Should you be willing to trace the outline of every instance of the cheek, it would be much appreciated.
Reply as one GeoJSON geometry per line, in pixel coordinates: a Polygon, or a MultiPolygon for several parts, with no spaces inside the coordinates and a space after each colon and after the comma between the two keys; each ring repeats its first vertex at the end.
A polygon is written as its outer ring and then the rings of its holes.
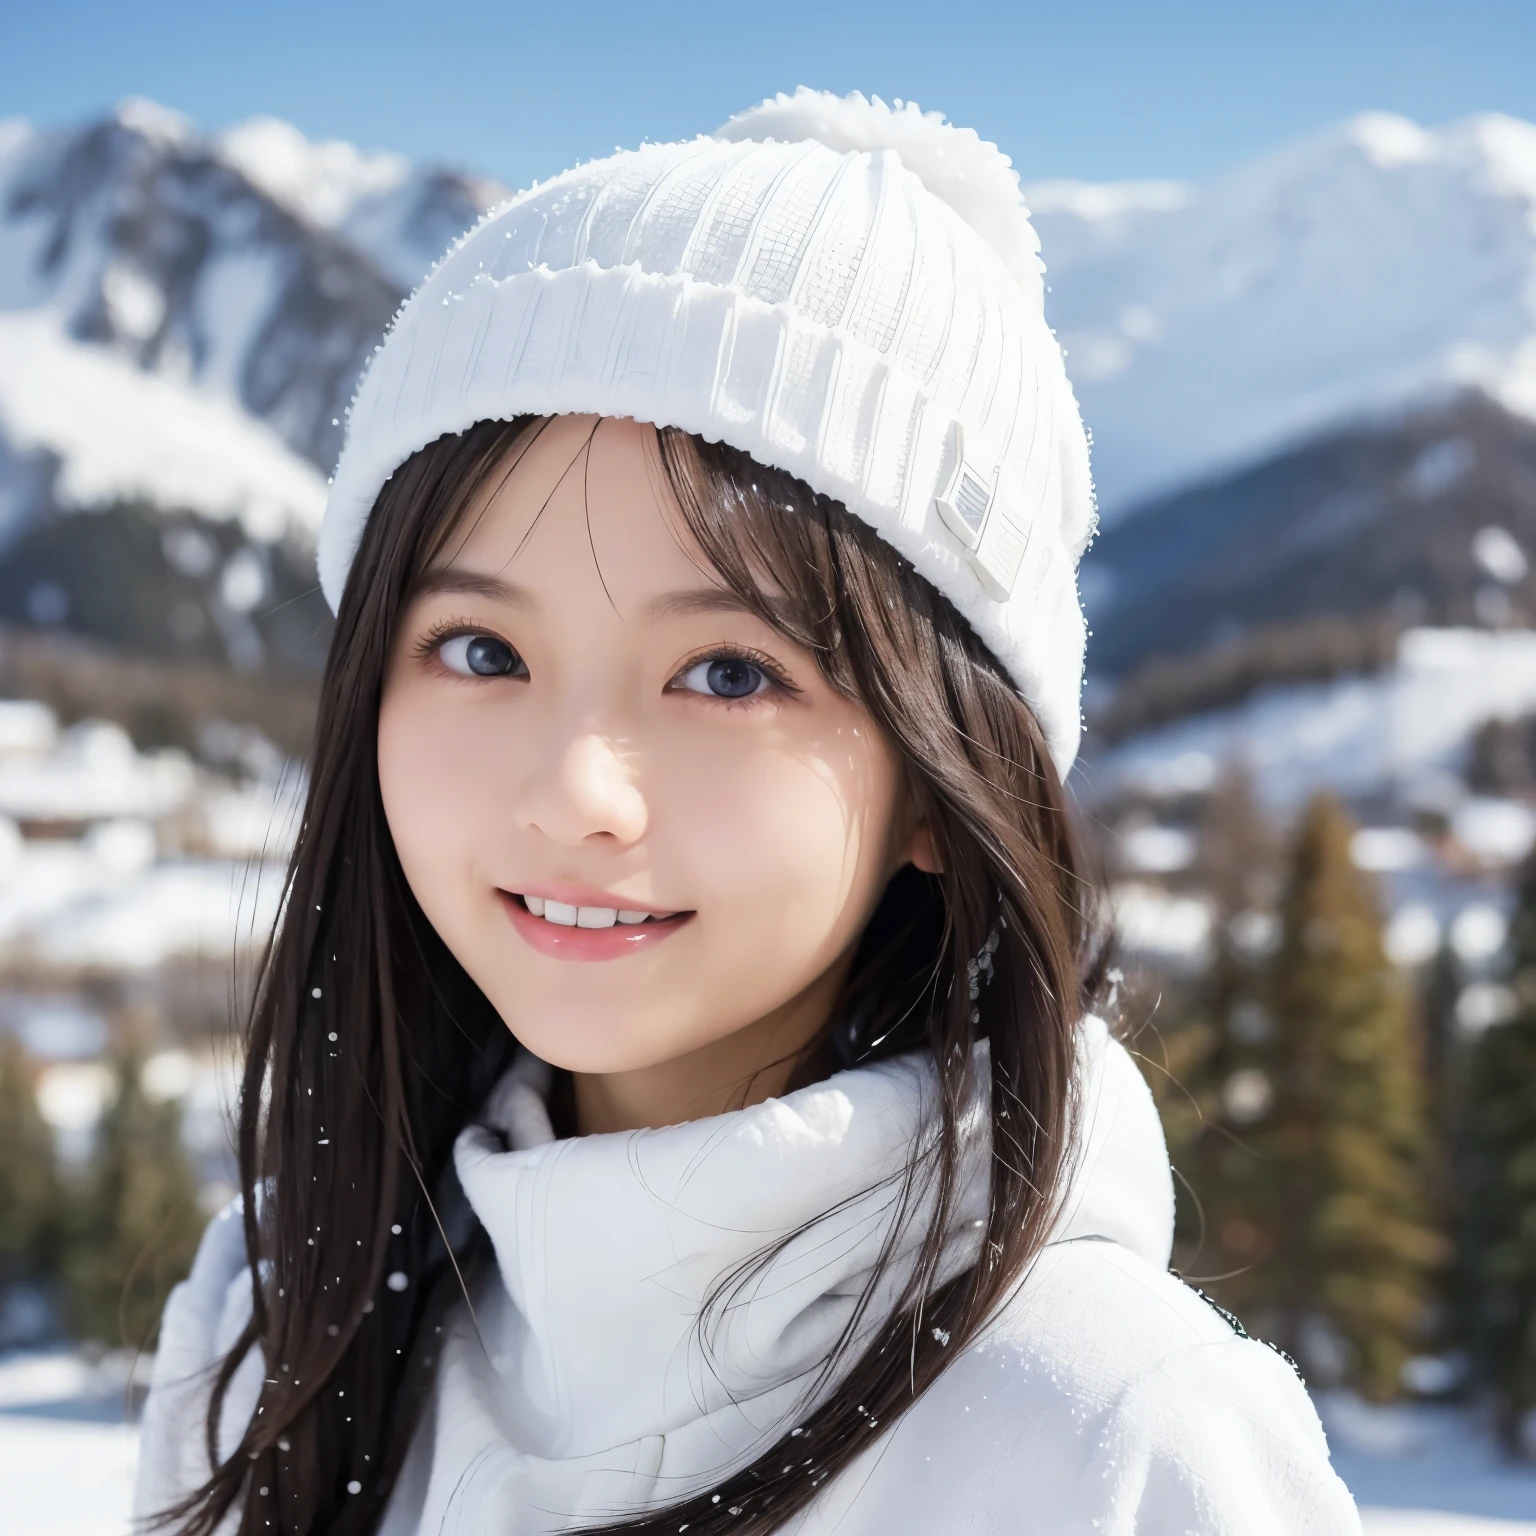
{"type": "Polygon", "coordinates": [[[837,742],[753,752],[738,760],[723,763],[702,755],[671,777],[688,785],[669,822],[677,828],[682,852],[697,878],[702,897],[713,902],[727,925],[752,944],[774,934],[818,947],[825,941],[839,949],[884,883],[894,801],[894,773],[857,739],[851,752],[837,742]]]}
{"type": "Polygon", "coordinates": [[[437,707],[428,690],[387,691],[381,705],[378,732],[378,768],[381,797],[393,841],[410,885],[429,917],[471,886],[462,877],[494,828],[494,775],[487,770],[504,750],[495,739],[488,714],[437,707]]]}

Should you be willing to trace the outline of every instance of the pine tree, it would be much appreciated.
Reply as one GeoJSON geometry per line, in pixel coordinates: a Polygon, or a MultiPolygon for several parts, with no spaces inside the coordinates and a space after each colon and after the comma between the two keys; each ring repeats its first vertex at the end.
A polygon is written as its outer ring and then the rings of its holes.
{"type": "Polygon", "coordinates": [[[1274,1101],[1251,1138],[1264,1166],[1256,1207],[1275,1242],[1254,1283],[1271,1316],[1276,1342],[1314,1364],[1335,1364],[1346,1382],[1378,1400],[1398,1392],[1402,1368],[1424,1334],[1433,1275],[1444,1256],[1444,1242],[1430,1225],[1423,1191],[1428,1150],[1421,1041],[1411,997],[1383,953],[1381,916],[1373,883],[1354,867],[1349,850],[1354,827],[1338,802],[1321,795],[1307,806],[1294,839],[1269,992],[1274,1022],[1270,1077],[1274,1101]]]}
{"type": "Polygon", "coordinates": [[[1264,1170],[1249,1141],[1250,1131],[1267,1115],[1273,1095],[1267,1064],[1275,1030],[1269,999],[1268,958],[1273,945],[1274,903],[1278,893],[1280,852],[1274,830],[1259,808],[1247,774],[1234,767],[1227,772],[1208,810],[1202,840],[1202,866],[1216,905],[1216,942],[1206,984],[1207,1004],[1218,1044],[1210,1063],[1213,1093],[1196,1176],[1207,1211],[1208,1253],[1203,1272],[1217,1276],[1211,1287],[1233,1310],[1250,1311],[1255,1301],[1251,1280],[1275,1245],[1276,1233],[1265,1228],[1263,1205],[1256,1195],[1264,1170]]]}
{"type": "Polygon", "coordinates": [[[61,1220],[61,1192],[51,1132],[37,1109],[33,1067],[15,1039],[4,1037],[0,1039],[0,1292],[13,1284],[43,1279],[56,1264],[61,1220]]]}
{"type": "Polygon", "coordinates": [[[114,1345],[141,1346],[150,1339],[171,1286],[187,1274],[204,1222],[197,1203],[197,1179],[180,1137],[180,1107],[174,1102],[153,1102],[142,1090],[138,1058],[130,1053],[117,1064],[118,1094],[99,1126],[96,1148],[80,1195],[64,1265],[70,1320],[77,1336],[114,1345]]]}
{"type": "Polygon", "coordinates": [[[1510,979],[1518,1010],[1512,1019],[1487,1029],[1472,1052],[1462,1135],[1461,1313],[1463,1330],[1484,1384],[1493,1390],[1503,1435],[1512,1449],[1523,1449],[1519,1429],[1524,1415],[1536,1405],[1536,863],[1534,859],[1523,877],[1510,937],[1510,979]]]}
{"type": "Polygon", "coordinates": [[[1427,1102],[1431,1127],[1442,1148],[1451,1147],[1465,1094],[1466,1059],[1456,1022],[1457,1004],[1465,982],[1462,965],[1449,939],[1442,940],[1424,983],[1421,1007],[1424,1021],[1427,1102]]]}
{"type": "Polygon", "coordinates": [[[1192,875],[1213,906],[1209,964],[1189,988],[1165,991],[1160,1034],[1167,1075],[1154,1085],[1179,1182],[1176,1266],[1234,1310],[1244,1312],[1253,1299],[1245,1277],[1273,1247],[1273,1238],[1257,1223],[1253,1184],[1261,1170],[1245,1135],[1267,1106],[1268,1084],[1257,1068],[1273,1029],[1266,1005],[1267,953],[1277,881],[1277,850],[1273,831],[1256,802],[1248,776],[1235,764],[1227,769],[1206,805],[1199,829],[1197,859],[1192,875]]]}

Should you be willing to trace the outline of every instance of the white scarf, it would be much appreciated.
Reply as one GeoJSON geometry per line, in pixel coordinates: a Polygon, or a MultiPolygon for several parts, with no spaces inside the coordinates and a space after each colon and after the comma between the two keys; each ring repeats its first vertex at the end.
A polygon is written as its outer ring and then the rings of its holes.
{"type": "MultiPolygon", "coordinates": [[[[913,1056],[855,1070],[748,1109],[663,1129],[555,1141],[542,1098],[542,1065],[526,1058],[499,1084],[481,1119],[462,1133],[454,1150],[460,1181],[495,1250],[495,1266],[446,1325],[434,1396],[391,1503],[384,1534],[550,1532],[674,1499],[709,1485],[771,1445],[828,1387],[821,1368],[850,1321],[898,1215],[901,1177],[932,1102],[933,1067],[913,1056]],[[700,1324],[701,1307],[725,1280],[725,1307],[700,1324]],[[745,1268],[768,1248],[774,1256],[760,1269],[745,1268]]],[[[1166,1263],[1171,1214],[1162,1141],[1132,1065],[1095,1018],[1082,1024],[1078,1157],[1053,1240],[1108,1237],[1166,1263]]],[[[986,1046],[978,1047],[975,1096],[962,1120],[962,1191],[946,1239],[941,1279],[974,1262],[987,1205],[990,1136],[986,1046]]],[[[882,1321],[928,1225],[923,1207],[895,1233],[892,1265],[859,1329],[882,1321]]]]}

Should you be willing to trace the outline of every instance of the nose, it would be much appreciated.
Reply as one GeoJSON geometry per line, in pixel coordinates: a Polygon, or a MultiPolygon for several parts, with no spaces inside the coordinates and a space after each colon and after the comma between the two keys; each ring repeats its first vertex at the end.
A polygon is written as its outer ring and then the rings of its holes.
{"type": "Polygon", "coordinates": [[[635,843],[644,835],[647,824],[647,804],[616,742],[591,730],[574,734],[547,760],[547,769],[530,788],[527,823],[558,844],[574,847],[598,838],[626,846],[635,843]]]}

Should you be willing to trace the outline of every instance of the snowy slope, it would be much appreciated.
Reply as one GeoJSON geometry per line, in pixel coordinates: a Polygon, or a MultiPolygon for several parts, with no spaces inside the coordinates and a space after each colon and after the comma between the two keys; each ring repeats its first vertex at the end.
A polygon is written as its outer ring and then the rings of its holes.
{"type": "Polygon", "coordinates": [[[1101,796],[1123,786],[1161,796],[1208,789],[1226,762],[1245,762],[1261,798],[1275,812],[1290,813],[1320,785],[1352,797],[1386,790],[1429,802],[1452,789],[1451,774],[1476,727],[1493,718],[1515,718],[1536,712],[1536,632],[1420,629],[1407,631],[1400,639],[1396,666],[1379,675],[1263,690],[1234,708],[1196,716],[1135,737],[1097,757],[1085,770],[1088,793],[1101,796]]]}
{"type": "Polygon", "coordinates": [[[0,436],[21,459],[47,456],[59,462],[52,488],[54,504],[74,510],[122,500],[143,500],[168,510],[193,510],[215,519],[238,518],[249,537],[268,540],[294,533],[312,543],[325,502],[325,479],[313,465],[289,449],[273,430],[219,394],[197,391],[177,379],[142,372],[117,352],[71,340],[55,316],[44,310],[0,315],[0,436]]]}
{"type": "Polygon", "coordinates": [[[1239,464],[1351,415],[1376,412],[1467,386],[1480,386],[1512,410],[1536,416],[1536,126],[1508,117],[1484,115],[1428,131],[1401,117],[1370,112],[1269,155],[1207,185],[1039,183],[1027,189],[1048,267],[1048,313],[1068,352],[1067,365],[1094,436],[1096,476],[1108,520],[1148,497],[1239,464]]]}

